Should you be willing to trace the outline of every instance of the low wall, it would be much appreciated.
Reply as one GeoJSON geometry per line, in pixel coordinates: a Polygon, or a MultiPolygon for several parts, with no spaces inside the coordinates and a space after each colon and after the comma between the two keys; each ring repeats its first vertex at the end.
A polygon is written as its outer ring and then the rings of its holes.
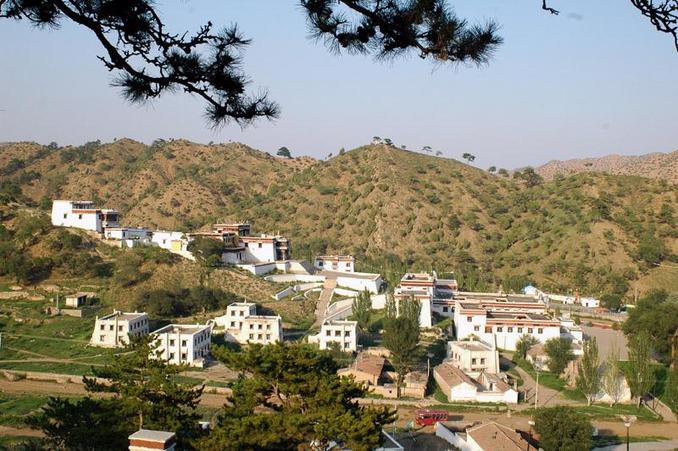
{"type": "Polygon", "coordinates": [[[276,300],[280,300],[295,293],[294,287],[288,287],[273,295],[272,294],[272,298],[276,300]]]}
{"type": "Polygon", "coordinates": [[[364,277],[351,277],[351,273],[348,273],[337,277],[337,285],[358,291],[362,291],[367,290],[374,294],[378,293],[382,283],[384,283],[380,277],[370,278],[364,276],[369,276],[371,275],[359,273],[364,277]]]}
{"type": "Polygon", "coordinates": [[[263,275],[271,272],[276,269],[276,265],[274,261],[269,263],[257,264],[238,264],[237,267],[245,270],[255,275],[263,275]]]}
{"type": "Polygon", "coordinates": [[[467,443],[461,435],[450,430],[446,428],[443,424],[439,422],[435,424],[435,432],[436,436],[446,441],[462,451],[471,451],[472,449],[467,443]]]}
{"type": "Polygon", "coordinates": [[[305,283],[288,287],[273,295],[272,294],[272,298],[276,300],[280,300],[288,296],[292,295],[296,293],[308,291],[313,290],[320,290],[320,287],[322,287],[322,283],[305,283]]]}
{"type": "Polygon", "coordinates": [[[336,287],[334,290],[334,292],[339,295],[349,297],[356,297],[359,293],[359,292],[352,290],[345,289],[336,287]]]}
{"type": "Polygon", "coordinates": [[[98,309],[94,308],[89,308],[85,307],[85,308],[78,309],[60,308],[59,312],[63,315],[80,318],[94,315],[98,309]]]}
{"type": "Polygon", "coordinates": [[[278,283],[295,282],[295,281],[302,282],[319,282],[321,283],[325,281],[325,277],[316,275],[296,274],[275,274],[277,275],[266,276],[265,280],[278,283]]]}

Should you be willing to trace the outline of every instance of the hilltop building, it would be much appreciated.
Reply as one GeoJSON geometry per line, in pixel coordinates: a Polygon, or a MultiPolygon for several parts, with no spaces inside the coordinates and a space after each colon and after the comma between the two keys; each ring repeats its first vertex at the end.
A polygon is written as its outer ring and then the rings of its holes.
{"type": "Polygon", "coordinates": [[[118,241],[121,247],[134,247],[140,245],[151,245],[153,233],[150,229],[142,228],[116,227],[107,227],[104,231],[104,237],[108,240],[114,240],[118,241]]]}
{"type": "Polygon", "coordinates": [[[153,332],[152,335],[158,345],[158,350],[160,353],[160,357],[170,364],[181,365],[185,364],[196,367],[205,367],[210,350],[212,326],[208,325],[193,325],[171,324],[153,332]]]}
{"type": "Polygon", "coordinates": [[[290,244],[288,239],[280,235],[273,235],[263,234],[255,236],[250,234],[250,225],[246,223],[231,223],[227,224],[215,224],[210,232],[196,232],[189,234],[189,238],[204,237],[223,241],[224,245],[222,260],[228,264],[263,263],[288,260],[290,255],[290,244]]]}
{"type": "Polygon", "coordinates": [[[111,209],[102,209],[95,206],[94,202],[88,201],[54,200],[52,204],[51,221],[54,226],[71,227],[103,233],[106,228],[119,227],[119,211],[111,209]]]}
{"type": "Polygon", "coordinates": [[[256,304],[247,302],[229,304],[225,314],[214,319],[216,326],[225,329],[225,340],[245,344],[268,344],[283,341],[282,320],[280,316],[257,315],[256,308],[256,304]]]}
{"type": "Polygon", "coordinates": [[[323,256],[316,256],[314,263],[314,268],[321,271],[326,270],[336,272],[344,272],[353,273],[355,270],[355,258],[350,255],[327,255],[323,256]]]}
{"type": "Polygon", "coordinates": [[[111,314],[96,318],[94,329],[90,342],[91,345],[102,347],[121,347],[126,345],[129,341],[130,337],[146,335],[149,333],[149,321],[146,313],[127,313],[115,311],[111,314]]]}
{"type": "Polygon", "coordinates": [[[330,349],[333,343],[341,350],[345,352],[353,352],[357,351],[357,338],[358,326],[356,321],[338,320],[333,321],[326,321],[321,325],[321,329],[319,333],[309,337],[309,343],[317,343],[321,350],[330,349]]]}
{"type": "Polygon", "coordinates": [[[188,252],[188,245],[190,241],[188,237],[184,232],[176,231],[171,231],[157,230],[152,233],[151,242],[161,248],[176,252],[188,252]]]}

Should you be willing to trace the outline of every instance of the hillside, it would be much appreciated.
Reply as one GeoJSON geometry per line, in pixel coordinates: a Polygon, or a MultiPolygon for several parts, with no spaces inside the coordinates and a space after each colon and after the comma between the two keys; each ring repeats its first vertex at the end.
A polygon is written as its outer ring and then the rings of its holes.
{"type": "Polygon", "coordinates": [[[599,172],[617,175],[632,175],[667,181],[673,183],[678,183],[678,150],[670,153],[654,153],[637,156],[610,155],[598,158],[575,159],[562,161],[558,160],[549,161],[535,170],[547,180],[551,180],[558,174],[565,176],[586,172],[599,172]]]}
{"type": "Polygon", "coordinates": [[[678,292],[676,211],[677,193],[675,184],[638,177],[585,173],[528,187],[521,181],[495,176],[453,160],[424,155],[381,145],[361,147],[325,162],[278,159],[238,144],[204,146],[178,141],[147,146],[125,139],[90,150],[79,148],[45,150],[42,146],[23,144],[0,147],[0,161],[5,162],[3,196],[47,206],[45,195],[51,198],[92,198],[126,213],[123,224],[175,228],[203,227],[215,220],[250,220],[255,231],[281,232],[292,239],[294,256],[306,259],[319,252],[354,253],[359,259],[359,269],[383,272],[391,279],[408,269],[455,271],[463,287],[470,289],[510,289],[528,281],[556,290],[578,290],[595,295],[612,292],[630,296],[634,289],[664,288],[678,292]]]}

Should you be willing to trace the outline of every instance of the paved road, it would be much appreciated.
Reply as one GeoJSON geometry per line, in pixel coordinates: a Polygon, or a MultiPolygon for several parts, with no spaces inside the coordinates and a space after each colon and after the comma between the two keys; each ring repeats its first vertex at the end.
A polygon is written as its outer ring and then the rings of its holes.
{"type": "MultiPolygon", "coordinates": [[[[678,449],[678,440],[667,440],[669,441],[651,442],[645,442],[631,443],[629,447],[630,451],[652,451],[673,450],[678,449]]],[[[626,444],[621,444],[606,447],[594,448],[594,451],[626,451],[626,444]]]]}
{"type": "Polygon", "coordinates": [[[326,311],[329,305],[332,295],[334,289],[337,283],[335,278],[331,278],[327,277],[325,281],[321,292],[319,298],[316,308],[315,313],[315,318],[314,327],[320,327],[324,320],[326,311]]]}

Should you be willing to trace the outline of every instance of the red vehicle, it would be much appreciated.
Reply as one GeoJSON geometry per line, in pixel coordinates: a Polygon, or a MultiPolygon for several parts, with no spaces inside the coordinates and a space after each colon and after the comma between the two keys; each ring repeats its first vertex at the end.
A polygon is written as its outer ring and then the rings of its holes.
{"type": "Polygon", "coordinates": [[[438,422],[448,421],[448,412],[444,410],[419,409],[415,413],[415,421],[417,425],[424,426],[433,425],[438,422]]]}

